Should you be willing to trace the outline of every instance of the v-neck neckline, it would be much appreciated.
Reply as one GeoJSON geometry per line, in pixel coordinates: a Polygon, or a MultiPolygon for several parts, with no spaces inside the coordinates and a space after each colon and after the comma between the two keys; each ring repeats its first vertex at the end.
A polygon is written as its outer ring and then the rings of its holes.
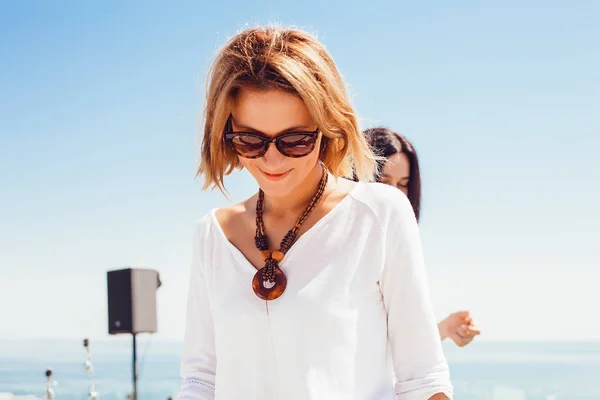
{"type": "MultiPolygon", "coordinates": [[[[303,242],[307,240],[316,231],[337,213],[349,200],[353,193],[362,182],[356,182],[343,199],[339,202],[328,212],[299,237],[294,243],[285,255],[283,259],[279,264],[280,268],[285,268],[286,262],[299,246],[303,242]]],[[[217,208],[213,208],[210,212],[211,225],[213,225],[217,231],[219,236],[226,244],[235,257],[239,259],[242,263],[251,268],[254,273],[260,269],[255,267],[247,258],[226,236],[221,226],[216,217],[217,208]]]]}

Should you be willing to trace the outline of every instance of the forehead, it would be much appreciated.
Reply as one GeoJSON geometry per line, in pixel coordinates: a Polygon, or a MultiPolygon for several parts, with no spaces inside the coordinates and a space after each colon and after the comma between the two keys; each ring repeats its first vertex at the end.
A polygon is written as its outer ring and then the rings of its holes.
{"type": "Polygon", "coordinates": [[[403,153],[396,153],[388,158],[384,166],[383,170],[383,174],[388,176],[399,180],[410,177],[410,165],[408,157],[403,153]]]}
{"type": "Polygon", "coordinates": [[[234,127],[242,125],[267,134],[274,134],[290,128],[300,126],[314,129],[315,124],[311,116],[307,107],[299,96],[280,90],[263,90],[252,88],[241,88],[237,94],[234,101],[232,110],[233,122],[234,127]]]}

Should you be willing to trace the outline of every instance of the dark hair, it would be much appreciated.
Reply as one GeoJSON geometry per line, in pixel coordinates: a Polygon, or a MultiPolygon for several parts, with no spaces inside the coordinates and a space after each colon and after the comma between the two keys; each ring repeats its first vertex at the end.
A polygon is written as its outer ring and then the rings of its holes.
{"type": "Polygon", "coordinates": [[[407,188],[407,196],[413,208],[417,220],[419,220],[420,213],[421,193],[421,181],[419,165],[417,154],[413,145],[404,136],[385,127],[368,128],[363,133],[372,149],[377,156],[384,157],[384,160],[379,161],[378,170],[380,171],[376,181],[381,182],[380,175],[385,163],[385,160],[397,153],[403,153],[408,157],[410,168],[410,176],[407,188]]]}

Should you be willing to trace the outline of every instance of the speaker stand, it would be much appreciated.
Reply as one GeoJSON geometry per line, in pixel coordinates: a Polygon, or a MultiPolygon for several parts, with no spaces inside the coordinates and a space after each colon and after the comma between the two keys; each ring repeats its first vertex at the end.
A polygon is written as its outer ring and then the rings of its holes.
{"type": "Polygon", "coordinates": [[[132,343],[133,350],[132,363],[132,370],[133,390],[133,394],[132,398],[133,400],[137,400],[138,398],[137,383],[138,374],[137,376],[137,364],[136,343],[136,333],[132,333],[133,342],[132,343]]]}
{"type": "Polygon", "coordinates": [[[86,338],[83,342],[87,354],[87,358],[84,364],[84,370],[88,372],[89,378],[90,379],[89,383],[89,387],[88,400],[98,400],[100,395],[95,391],[94,374],[93,375],[94,370],[92,362],[89,340],[86,338]]]}

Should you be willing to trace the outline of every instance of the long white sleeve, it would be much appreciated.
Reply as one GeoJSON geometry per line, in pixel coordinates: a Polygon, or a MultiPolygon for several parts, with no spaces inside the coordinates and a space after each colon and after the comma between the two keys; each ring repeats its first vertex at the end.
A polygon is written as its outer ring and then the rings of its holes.
{"type": "Polygon", "coordinates": [[[184,347],[181,366],[181,373],[183,381],[177,400],[212,400],[215,396],[216,361],[214,332],[212,314],[207,292],[207,286],[203,270],[206,266],[205,263],[206,233],[204,228],[207,224],[199,225],[196,229],[193,246],[188,299],[184,347]]]}
{"type": "Polygon", "coordinates": [[[398,400],[426,400],[437,393],[443,393],[451,400],[453,391],[449,376],[449,369],[442,351],[441,343],[433,310],[431,305],[419,231],[412,208],[408,200],[401,192],[394,189],[390,194],[390,200],[396,204],[396,208],[391,210],[388,217],[385,242],[386,246],[385,264],[381,280],[381,288],[388,317],[388,336],[390,343],[396,380],[395,389],[398,400]]]}

